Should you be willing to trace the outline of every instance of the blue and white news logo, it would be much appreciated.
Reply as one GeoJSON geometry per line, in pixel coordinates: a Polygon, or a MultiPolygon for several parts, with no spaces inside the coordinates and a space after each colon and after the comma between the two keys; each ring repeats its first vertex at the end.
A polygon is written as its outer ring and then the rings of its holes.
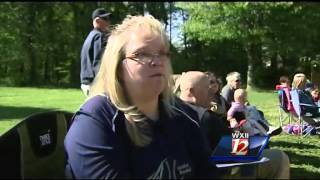
{"type": "Polygon", "coordinates": [[[251,136],[250,137],[248,133],[237,132],[235,132],[230,135],[224,136],[220,139],[219,143],[216,148],[211,157],[211,160],[218,161],[232,161],[243,162],[254,161],[259,160],[259,159],[269,140],[269,136],[251,136]]]}

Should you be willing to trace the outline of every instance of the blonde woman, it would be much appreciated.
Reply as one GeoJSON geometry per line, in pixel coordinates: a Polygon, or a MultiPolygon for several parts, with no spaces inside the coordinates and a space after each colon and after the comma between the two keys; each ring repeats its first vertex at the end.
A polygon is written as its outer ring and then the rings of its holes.
{"type": "MultiPolygon", "coordinates": [[[[309,92],[305,90],[305,86],[307,82],[307,78],[306,78],[305,74],[301,73],[297,73],[296,75],[295,73],[292,83],[292,89],[297,91],[299,99],[299,103],[302,104],[306,104],[308,105],[303,105],[301,106],[301,110],[303,113],[304,114],[308,114],[308,116],[302,117],[306,120],[310,117],[318,123],[316,124],[320,126],[320,114],[318,110],[319,109],[313,100],[312,96],[311,96],[310,92],[309,92]]],[[[311,121],[306,121],[309,122],[311,121]]]]}
{"type": "Polygon", "coordinates": [[[169,43],[162,24],[153,17],[149,16],[128,16],[120,25],[116,26],[110,35],[99,72],[94,82],[88,99],[76,114],[71,127],[65,139],[65,145],[67,156],[67,164],[66,169],[67,177],[79,178],[102,179],[118,178],[167,179],[199,177],[216,177],[216,167],[208,162],[210,151],[197,123],[184,113],[173,106],[172,81],[171,77],[172,73],[169,52],[169,43]]]}
{"type": "Polygon", "coordinates": [[[297,89],[304,90],[307,80],[305,74],[301,73],[297,73],[296,75],[295,73],[292,83],[292,89],[297,89]]]}

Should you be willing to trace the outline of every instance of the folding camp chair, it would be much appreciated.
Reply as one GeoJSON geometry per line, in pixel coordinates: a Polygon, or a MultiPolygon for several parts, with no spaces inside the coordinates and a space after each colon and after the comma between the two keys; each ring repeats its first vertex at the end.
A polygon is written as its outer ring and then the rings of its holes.
{"type": "Polygon", "coordinates": [[[282,128],[285,122],[288,120],[288,124],[291,124],[292,120],[292,113],[294,113],[294,111],[292,111],[292,104],[290,94],[286,93],[286,91],[284,88],[281,88],[277,89],[279,101],[279,106],[278,104],[279,110],[279,123],[282,128]]]}
{"type": "Polygon", "coordinates": [[[0,178],[52,178],[64,178],[65,157],[64,144],[64,138],[71,123],[70,121],[73,115],[73,113],[61,111],[51,111],[49,112],[45,112],[32,115],[23,120],[0,137],[0,155],[1,159],[0,172],[0,178]]]}
{"type": "Polygon", "coordinates": [[[310,134],[313,130],[317,130],[320,129],[320,118],[319,107],[315,104],[310,104],[300,103],[300,99],[299,94],[297,90],[291,90],[290,93],[292,101],[292,104],[299,121],[300,129],[300,131],[299,131],[303,137],[304,137],[310,134]],[[312,113],[306,111],[305,109],[309,107],[311,107],[317,109],[317,111],[312,113]],[[303,121],[307,122],[308,124],[312,126],[312,128],[308,129],[309,128],[303,129],[303,121]],[[314,117],[319,117],[318,120],[314,117]]]}

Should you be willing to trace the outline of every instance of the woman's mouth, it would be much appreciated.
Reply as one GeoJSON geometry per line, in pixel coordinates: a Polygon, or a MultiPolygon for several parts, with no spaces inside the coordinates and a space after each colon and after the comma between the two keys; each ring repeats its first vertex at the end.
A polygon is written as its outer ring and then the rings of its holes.
{"type": "Polygon", "coordinates": [[[150,76],[151,77],[160,77],[164,76],[164,75],[160,73],[157,73],[150,76]]]}

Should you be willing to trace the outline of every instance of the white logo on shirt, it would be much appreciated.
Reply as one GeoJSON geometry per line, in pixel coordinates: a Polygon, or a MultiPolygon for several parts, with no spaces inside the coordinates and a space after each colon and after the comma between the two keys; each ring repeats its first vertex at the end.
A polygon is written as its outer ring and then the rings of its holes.
{"type": "Polygon", "coordinates": [[[41,146],[43,146],[51,144],[51,141],[50,130],[48,130],[48,133],[41,135],[39,137],[41,144],[41,146]]]}
{"type": "Polygon", "coordinates": [[[167,158],[165,158],[160,164],[155,172],[150,176],[146,179],[164,179],[162,178],[169,179],[182,179],[189,173],[191,173],[192,169],[190,165],[187,163],[177,166],[176,167],[177,161],[175,160],[173,160],[171,164],[167,158]]]}

